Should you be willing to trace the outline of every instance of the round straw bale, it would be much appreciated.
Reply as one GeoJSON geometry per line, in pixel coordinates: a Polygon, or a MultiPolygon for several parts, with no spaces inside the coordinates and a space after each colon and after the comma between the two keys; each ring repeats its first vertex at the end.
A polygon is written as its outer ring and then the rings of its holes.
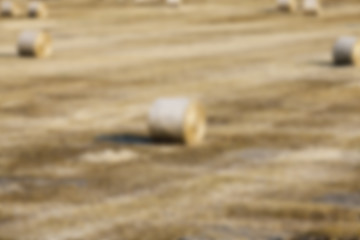
{"type": "Polygon", "coordinates": [[[25,31],[19,36],[18,43],[18,52],[20,56],[34,57],[41,58],[51,55],[52,51],[52,41],[50,36],[48,33],[40,31],[35,31],[27,30],[29,31],[25,31]]]}
{"type": "Polygon", "coordinates": [[[296,11],[298,6],[297,1],[298,0],[280,0],[276,1],[278,2],[278,8],[280,11],[287,12],[294,12],[296,11]]]}
{"type": "Polygon", "coordinates": [[[20,15],[21,14],[21,10],[19,6],[15,3],[11,1],[3,1],[1,4],[1,16],[4,17],[15,17],[20,15]]]}
{"type": "Polygon", "coordinates": [[[173,7],[177,7],[180,6],[182,1],[180,0],[166,0],[166,4],[169,6],[173,7]]]}
{"type": "Polygon", "coordinates": [[[303,0],[303,7],[302,5],[303,11],[306,15],[310,15],[317,16],[321,14],[321,4],[320,0],[303,0]]]}
{"type": "Polygon", "coordinates": [[[340,37],[336,42],[333,48],[333,52],[334,64],[339,65],[348,65],[346,64],[360,65],[360,43],[357,38],[353,37],[346,36],[344,37],[340,37]]]}
{"type": "Polygon", "coordinates": [[[33,1],[29,3],[28,8],[28,16],[32,18],[44,18],[48,16],[48,10],[46,6],[43,2],[37,1],[33,1]]]}
{"type": "Polygon", "coordinates": [[[149,117],[149,128],[151,136],[157,140],[163,140],[181,142],[188,145],[194,145],[202,142],[206,131],[206,119],[204,111],[201,105],[198,103],[185,98],[162,98],[164,99],[159,99],[151,106],[149,117]]]}

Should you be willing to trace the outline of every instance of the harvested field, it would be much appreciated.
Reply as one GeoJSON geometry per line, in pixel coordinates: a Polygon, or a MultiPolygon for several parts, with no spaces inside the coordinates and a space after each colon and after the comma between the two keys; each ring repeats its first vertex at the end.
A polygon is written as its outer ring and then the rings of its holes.
{"type": "Polygon", "coordinates": [[[342,35],[360,36],[360,2],[353,0],[326,1],[321,18],[294,14],[278,14],[274,0],[189,0],[179,8],[171,8],[158,4],[137,5],[128,0],[59,0],[47,2],[50,17],[44,19],[8,18],[0,21],[0,129],[0,240],[72,240],[76,239],[139,240],[265,240],[286,239],[358,239],[360,226],[360,82],[360,69],[355,67],[335,67],[332,63],[331,50],[335,40],[342,35]],[[204,144],[194,147],[152,142],[147,129],[147,113],[156,98],[174,96],[195,98],[205,105],[208,117],[208,133],[204,144]],[[19,34],[26,29],[45,29],[52,35],[54,51],[52,57],[41,59],[21,58],[17,56],[16,43],[19,34]]]}

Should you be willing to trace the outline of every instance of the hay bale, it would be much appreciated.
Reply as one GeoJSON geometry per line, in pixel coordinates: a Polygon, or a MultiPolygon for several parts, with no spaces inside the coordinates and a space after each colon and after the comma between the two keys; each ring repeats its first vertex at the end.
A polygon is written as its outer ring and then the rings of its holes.
{"type": "Polygon", "coordinates": [[[30,31],[25,31],[19,36],[18,43],[18,53],[20,56],[41,58],[50,56],[52,52],[52,41],[50,36],[48,33],[40,31],[34,31],[28,30],[30,31]]]}
{"type": "Polygon", "coordinates": [[[304,13],[307,15],[317,16],[321,14],[321,9],[322,9],[321,5],[321,1],[319,0],[303,0],[303,4],[302,8],[304,13]]]}
{"type": "Polygon", "coordinates": [[[278,5],[278,9],[283,12],[295,12],[297,10],[298,6],[297,1],[295,0],[279,0],[277,1],[278,5]]]}
{"type": "Polygon", "coordinates": [[[356,65],[360,65],[360,43],[357,38],[353,37],[346,36],[344,37],[340,37],[336,42],[333,48],[333,52],[334,64],[337,65],[349,65],[351,64],[356,65]]]}
{"type": "Polygon", "coordinates": [[[201,105],[198,103],[185,98],[166,98],[162,99],[159,99],[152,105],[149,116],[149,129],[152,137],[157,140],[162,140],[180,142],[189,145],[201,143],[204,137],[206,130],[206,119],[204,111],[201,105]]]}
{"type": "Polygon", "coordinates": [[[33,1],[29,3],[28,8],[28,17],[35,18],[46,18],[48,15],[48,10],[46,6],[43,2],[35,1],[33,1]]]}
{"type": "Polygon", "coordinates": [[[182,1],[180,0],[166,0],[166,4],[169,6],[173,7],[177,7],[181,5],[182,1]]]}
{"type": "Polygon", "coordinates": [[[16,17],[21,15],[21,10],[19,6],[15,3],[11,1],[3,1],[1,4],[1,16],[4,17],[16,17]]]}

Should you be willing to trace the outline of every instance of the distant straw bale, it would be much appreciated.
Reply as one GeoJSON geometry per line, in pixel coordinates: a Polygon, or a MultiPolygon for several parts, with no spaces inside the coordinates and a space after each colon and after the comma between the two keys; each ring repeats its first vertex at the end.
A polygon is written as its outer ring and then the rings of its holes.
{"type": "Polygon", "coordinates": [[[190,145],[201,143],[204,137],[206,129],[206,123],[204,111],[200,104],[185,98],[169,98],[164,99],[160,99],[155,102],[151,108],[149,116],[149,127],[151,135],[154,139],[160,140],[181,142],[190,145]]]}
{"type": "Polygon", "coordinates": [[[19,36],[18,43],[18,52],[20,56],[31,57],[41,58],[50,56],[52,52],[52,41],[50,36],[48,33],[40,31],[33,31],[27,30],[29,31],[25,31],[19,36]]]}
{"type": "Polygon", "coordinates": [[[28,8],[28,16],[32,18],[46,18],[48,15],[48,10],[46,6],[43,2],[35,1],[33,1],[29,3],[28,8]]]}
{"type": "Polygon", "coordinates": [[[4,1],[1,3],[1,7],[0,11],[2,17],[16,17],[20,16],[22,12],[20,7],[14,2],[10,1],[4,1]]]}
{"type": "Polygon", "coordinates": [[[339,65],[360,65],[360,43],[357,38],[353,37],[345,36],[346,37],[341,37],[337,40],[335,44],[334,43],[333,52],[334,64],[339,65]]]}

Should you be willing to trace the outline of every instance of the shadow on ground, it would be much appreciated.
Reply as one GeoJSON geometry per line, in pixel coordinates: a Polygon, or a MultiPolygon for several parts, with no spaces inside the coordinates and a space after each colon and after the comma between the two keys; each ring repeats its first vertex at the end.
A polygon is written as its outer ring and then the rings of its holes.
{"type": "Polygon", "coordinates": [[[131,134],[127,133],[125,134],[121,134],[103,135],[96,137],[95,140],[96,142],[111,143],[115,144],[132,145],[172,145],[181,144],[178,142],[172,141],[168,139],[163,139],[165,140],[159,139],[154,139],[149,136],[146,136],[138,134],[131,134]]]}
{"type": "Polygon", "coordinates": [[[156,142],[149,137],[145,136],[138,135],[132,134],[116,134],[112,135],[104,135],[96,137],[95,141],[98,142],[104,142],[121,144],[140,145],[149,145],[158,143],[156,142]]]}
{"type": "Polygon", "coordinates": [[[309,65],[316,65],[320,67],[326,67],[330,68],[345,69],[353,67],[351,64],[335,64],[334,62],[327,60],[313,60],[315,61],[310,61],[309,65]]]}

